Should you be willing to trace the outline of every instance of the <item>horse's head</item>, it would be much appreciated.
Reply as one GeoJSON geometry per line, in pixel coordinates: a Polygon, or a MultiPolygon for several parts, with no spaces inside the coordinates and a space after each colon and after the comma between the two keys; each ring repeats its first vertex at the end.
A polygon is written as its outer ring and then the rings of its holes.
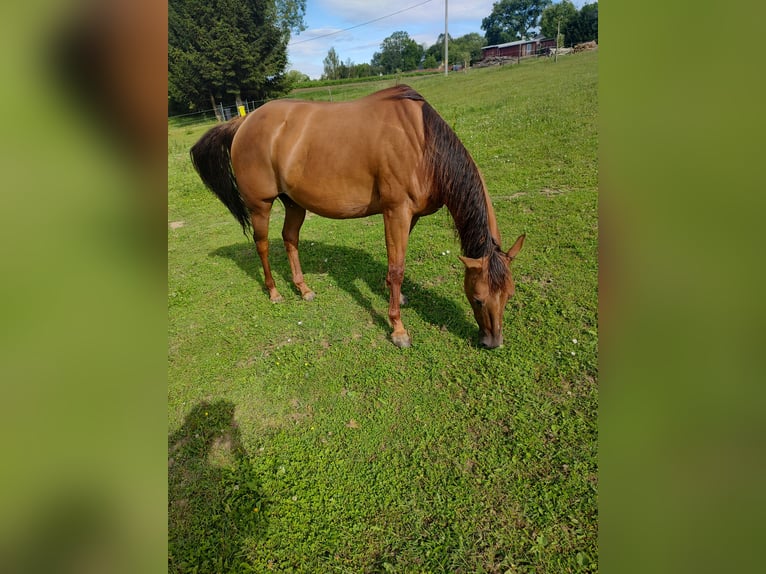
{"type": "Polygon", "coordinates": [[[492,289],[489,273],[489,255],[478,259],[463,257],[459,257],[465,266],[464,290],[472,309],[480,330],[479,339],[480,344],[487,348],[494,348],[502,345],[503,341],[502,331],[504,310],[508,299],[515,293],[515,287],[510,268],[511,261],[517,256],[523,246],[525,235],[521,235],[507,253],[500,253],[503,263],[507,268],[506,281],[497,289],[492,289]]]}

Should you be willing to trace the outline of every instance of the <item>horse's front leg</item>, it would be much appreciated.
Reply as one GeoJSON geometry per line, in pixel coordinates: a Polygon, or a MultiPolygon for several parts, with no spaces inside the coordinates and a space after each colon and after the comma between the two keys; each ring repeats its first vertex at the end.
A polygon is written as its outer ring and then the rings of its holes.
{"type": "MultiPolygon", "coordinates": [[[[418,221],[420,216],[416,215],[412,217],[410,225],[409,234],[411,234],[413,229],[418,221]]],[[[400,293],[400,299],[399,297],[400,306],[405,306],[408,304],[408,300],[404,293],[400,293]]]]}
{"type": "Polygon", "coordinates": [[[390,291],[389,308],[389,319],[393,330],[391,337],[394,344],[402,348],[411,346],[411,339],[401,320],[400,305],[402,301],[401,290],[404,274],[406,252],[410,226],[412,216],[408,213],[402,210],[394,212],[384,212],[384,219],[388,260],[388,270],[386,281],[390,291]]]}

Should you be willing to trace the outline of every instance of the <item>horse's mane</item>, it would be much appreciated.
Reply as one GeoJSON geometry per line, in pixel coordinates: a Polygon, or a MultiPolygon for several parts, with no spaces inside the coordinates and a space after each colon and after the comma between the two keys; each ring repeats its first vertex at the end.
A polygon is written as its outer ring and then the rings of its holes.
{"type": "Polygon", "coordinates": [[[465,147],[455,133],[436,111],[417,91],[406,85],[400,85],[388,90],[392,99],[406,99],[423,102],[422,111],[425,136],[425,152],[426,172],[432,187],[452,216],[464,256],[476,259],[487,256],[490,287],[494,291],[500,290],[507,280],[508,268],[499,245],[491,235],[487,202],[484,183],[478,168],[465,147]]]}

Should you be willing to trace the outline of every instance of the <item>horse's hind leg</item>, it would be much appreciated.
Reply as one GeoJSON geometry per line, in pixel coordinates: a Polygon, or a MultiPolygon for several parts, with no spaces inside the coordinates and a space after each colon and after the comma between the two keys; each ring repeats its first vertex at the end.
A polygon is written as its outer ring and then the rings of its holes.
{"type": "Polygon", "coordinates": [[[269,242],[268,235],[269,221],[273,200],[260,200],[250,207],[253,233],[257,251],[263,265],[265,286],[269,292],[269,297],[272,302],[276,303],[284,301],[284,299],[277,290],[272,274],[268,257],[269,251],[269,242]]]}
{"type": "Polygon", "coordinates": [[[284,244],[292,274],[293,282],[300,292],[303,299],[309,301],[314,300],[315,294],[305,283],[300,263],[298,248],[300,230],[306,215],[306,210],[298,205],[285,195],[279,195],[285,207],[285,218],[282,233],[284,244]]]}

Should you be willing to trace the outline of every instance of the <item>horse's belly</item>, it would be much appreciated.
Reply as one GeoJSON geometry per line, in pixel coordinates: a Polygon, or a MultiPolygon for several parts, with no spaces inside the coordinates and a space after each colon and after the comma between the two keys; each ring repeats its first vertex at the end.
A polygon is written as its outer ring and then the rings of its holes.
{"type": "Polygon", "coordinates": [[[286,194],[296,203],[311,212],[324,217],[339,219],[358,218],[380,213],[380,203],[376,193],[372,190],[355,190],[345,186],[336,189],[294,188],[285,190],[286,194]]]}

